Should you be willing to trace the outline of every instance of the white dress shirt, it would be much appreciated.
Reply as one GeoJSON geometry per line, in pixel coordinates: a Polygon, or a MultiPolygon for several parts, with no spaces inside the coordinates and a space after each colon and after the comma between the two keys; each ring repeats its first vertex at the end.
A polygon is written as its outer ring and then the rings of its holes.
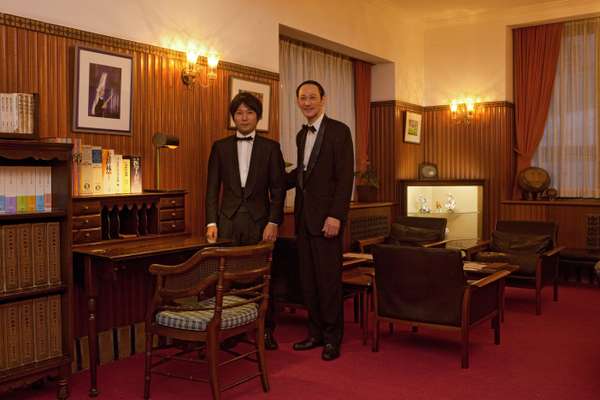
{"type": "Polygon", "coordinates": [[[252,150],[256,133],[255,131],[254,131],[247,135],[243,135],[239,132],[236,133],[236,137],[244,138],[245,137],[252,137],[253,140],[244,141],[242,140],[237,140],[237,147],[239,170],[241,187],[244,188],[246,184],[248,175],[251,158],[252,150]]]}
{"type": "Polygon", "coordinates": [[[315,133],[308,129],[307,131],[304,150],[304,162],[303,160],[304,170],[307,169],[310,158],[310,156],[316,140],[318,132],[324,116],[324,113],[318,117],[316,121],[309,125],[315,127],[315,133]]]}

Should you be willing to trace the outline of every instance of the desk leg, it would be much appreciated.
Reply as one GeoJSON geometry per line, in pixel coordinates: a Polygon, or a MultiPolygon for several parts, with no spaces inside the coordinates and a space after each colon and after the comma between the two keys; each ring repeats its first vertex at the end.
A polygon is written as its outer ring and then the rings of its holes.
{"type": "Polygon", "coordinates": [[[89,315],[88,320],[88,342],[90,374],[90,384],[89,397],[95,397],[98,395],[97,382],[97,368],[98,360],[97,337],[96,314],[97,289],[95,279],[95,274],[92,268],[92,260],[90,256],[84,256],[85,282],[85,286],[88,297],[88,311],[89,315]]]}

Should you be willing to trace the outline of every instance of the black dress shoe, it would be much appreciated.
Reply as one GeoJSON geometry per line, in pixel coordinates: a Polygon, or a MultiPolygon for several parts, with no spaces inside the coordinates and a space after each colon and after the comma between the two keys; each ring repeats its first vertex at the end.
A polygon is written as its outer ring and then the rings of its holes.
{"type": "Polygon", "coordinates": [[[340,355],[340,350],[338,346],[335,346],[331,344],[326,344],[323,349],[322,354],[322,359],[325,361],[331,361],[337,359],[340,355]]]}
{"type": "Polygon", "coordinates": [[[277,350],[278,348],[278,344],[273,335],[273,331],[269,329],[266,329],[264,335],[264,339],[265,349],[268,350],[277,350]]]}
{"type": "Polygon", "coordinates": [[[294,342],[293,349],[296,351],[300,351],[309,350],[318,347],[323,346],[323,342],[320,340],[315,339],[315,338],[310,337],[302,341],[295,343],[294,342]]]}

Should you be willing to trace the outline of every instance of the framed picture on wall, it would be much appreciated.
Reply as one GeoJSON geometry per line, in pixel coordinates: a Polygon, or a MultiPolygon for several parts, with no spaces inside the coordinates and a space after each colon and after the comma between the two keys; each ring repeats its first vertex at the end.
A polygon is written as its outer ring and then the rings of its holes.
{"type": "MultiPolygon", "coordinates": [[[[256,130],[259,132],[267,132],[269,129],[270,103],[270,96],[271,88],[269,84],[253,81],[251,81],[235,77],[230,77],[229,84],[229,95],[230,102],[238,93],[245,92],[251,93],[261,101],[263,109],[262,117],[258,122],[256,130]]],[[[232,117],[229,114],[229,123],[228,125],[229,129],[235,129],[235,125],[232,117]]]]}
{"type": "Polygon", "coordinates": [[[404,141],[410,143],[414,143],[419,144],[421,141],[421,129],[422,115],[408,111],[406,113],[405,128],[404,141]]]}
{"type": "Polygon", "coordinates": [[[73,131],[126,135],[131,135],[132,89],[132,57],[127,55],[111,53],[100,50],[75,46],[73,114],[73,131]]]}

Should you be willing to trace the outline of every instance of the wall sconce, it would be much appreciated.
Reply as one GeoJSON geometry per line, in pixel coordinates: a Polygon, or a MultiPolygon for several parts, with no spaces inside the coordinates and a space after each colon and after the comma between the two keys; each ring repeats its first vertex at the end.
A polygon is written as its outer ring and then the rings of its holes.
{"type": "Polygon", "coordinates": [[[156,186],[155,191],[160,191],[160,149],[162,148],[175,149],[179,147],[179,138],[175,136],[157,132],[153,137],[153,144],[156,149],[155,164],[155,178],[156,186]]]}
{"type": "Polygon", "coordinates": [[[461,100],[453,99],[450,104],[450,112],[452,120],[458,123],[463,123],[467,125],[474,119],[476,113],[477,103],[474,98],[468,98],[461,100]]]}
{"type": "MultiPolygon", "coordinates": [[[[193,84],[200,73],[201,69],[198,60],[199,57],[196,51],[189,51],[186,53],[187,65],[182,70],[182,81],[188,86],[193,84]]],[[[217,68],[219,61],[219,56],[215,53],[209,53],[206,57],[206,83],[199,82],[201,86],[206,87],[217,78],[217,68]]]]}

